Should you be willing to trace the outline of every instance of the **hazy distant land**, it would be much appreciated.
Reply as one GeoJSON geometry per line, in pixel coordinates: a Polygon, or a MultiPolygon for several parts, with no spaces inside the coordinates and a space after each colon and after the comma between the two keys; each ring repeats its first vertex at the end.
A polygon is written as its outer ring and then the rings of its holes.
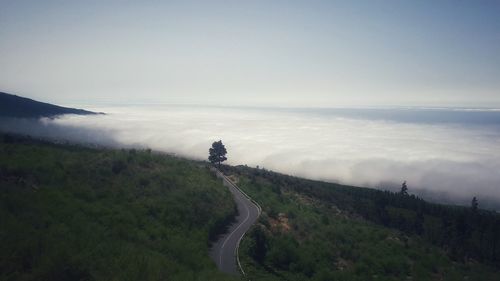
{"type": "Polygon", "coordinates": [[[67,114],[87,115],[100,114],[82,109],[63,107],[47,103],[41,102],[11,94],[0,92],[0,117],[23,118],[30,118],[53,117],[60,115],[67,114]]]}

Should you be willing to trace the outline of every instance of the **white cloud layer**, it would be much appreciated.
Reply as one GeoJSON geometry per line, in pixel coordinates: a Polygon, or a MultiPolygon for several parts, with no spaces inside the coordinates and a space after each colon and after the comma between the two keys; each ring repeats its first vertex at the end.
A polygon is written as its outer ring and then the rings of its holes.
{"type": "Polygon", "coordinates": [[[299,176],[348,184],[376,187],[398,186],[404,180],[408,181],[410,189],[418,193],[431,192],[462,203],[468,202],[473,195],[481,199],[500,202],[500,131],[496,125],[467,125],[439,123],[407,123],[370,119],[358,119],[333,115],[289,110],[216,108],[179,106],[158,107],[129,107],[89,108],[109,113],[102,116],[65,116],[55,120],[46,119],[36,122],[13,120],[0,122],[0,129],[48,137],[61,137],[69,140],[119,146],[143,146],[196,159],[205,159],[212,141],[222,139],[228,150],[229,163],[263,167],[276,171],[299,176]]]}

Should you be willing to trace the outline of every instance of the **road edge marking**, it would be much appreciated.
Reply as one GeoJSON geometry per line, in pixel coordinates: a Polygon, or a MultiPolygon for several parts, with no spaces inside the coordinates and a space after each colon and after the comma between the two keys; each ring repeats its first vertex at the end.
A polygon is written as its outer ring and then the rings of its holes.
{"type": "MultiPolygon", "coordinates": [[[[218,174],[222,177],[223,181],[226,180],[231,186],[235,188],[247,198],[256,207],[258,212],[257,219],[259,218],[262,212],[262,209],[260,205],[253,199],[242,190],[226,176],[220,171],[217,169],[215,169],[217,174],[218,174]]],[[[244,277],[246,277],[246,274],[241,265],[241,263],[239,257],[239,249],[240,243],[244,236],[246,235],[247,231],[245,231],[238,241],[237,244],[235,251],[238,266],[244,277]]],[[[248,211],[248,215],[247,220],[248,218],[250,213],[247,206],[245,205],[248,211]]],[[[226,239],[221,248],[221,252],[224,245],[227,240],[228,239],[226,239]]],[[[236,229],[227,237],[229,238],[236,229]]],[[[236,227],[239,228],[243,223],[236,227]]]]}

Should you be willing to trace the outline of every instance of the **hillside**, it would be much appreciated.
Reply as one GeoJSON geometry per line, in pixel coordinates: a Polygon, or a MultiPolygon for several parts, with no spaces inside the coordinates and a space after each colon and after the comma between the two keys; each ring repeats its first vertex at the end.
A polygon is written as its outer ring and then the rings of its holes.
{"type": "Polygon", "coordinates": [[[500,280],[500,215],[483,210],[473,211],[468,208],[431,204],[414,196],[308,180],[244,166],[233,167],[227,166],[226,170],[242,189],[259,202],[264,211],[259,221],[242,241],[241,257],[249,279],[254,280],[436,280],[500,280]]]}
{"type": "Polygon", "coordinates": [[[0,117],[29,118],[52,117],[64,114],[75,114],[84,115],[97,114],[97,113],[80,109],[69,108],[41,102],[26,98],[6,93],[0,92],[0,117]]]}
{"type": "Polygon", "coordinates": [[[234,215],[235,206],[231,195],[203,164],[164,155],[156,155],[149,151],[92,149],[78,146],[58,145],[0,134],[0,242],[0,280],[235,280],[218,271],[208,255],[210,241],[234,215]]]}
{"type": "MultiPolygon", "coordinates": [[[[204,163],[153,153],[148,150],[128,150],[94,149],[73,145],[62,145],[0,134],[0,240],[0,280],[242,280],[219,272],[209,257],[209,246],[218,233],[222,233],[235,214],[235,204],[229,191],[217,180],[204,163]]],[[[308,180],[244,166],[224,166],[225,173],[262,206],[263,214],[242,240],[239,252],[243,267],[252,280],[500,280],[500,215],[488,211],[429,203],[414,196],[308,180]]]]}

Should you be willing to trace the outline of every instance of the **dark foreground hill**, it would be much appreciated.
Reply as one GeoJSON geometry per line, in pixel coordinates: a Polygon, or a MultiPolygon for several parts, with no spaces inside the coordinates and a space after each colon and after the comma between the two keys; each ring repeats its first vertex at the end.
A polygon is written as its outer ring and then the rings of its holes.
{"type": "Polygon", "coordinates": [[[84,115],[97,114],[97,113],[80,109],[69,108],[36,101],[28,98],[21,97],[14,95],[0,92],[0,117],[29,118],[52,117],[64,114],[75,114],[84,115]]]}

